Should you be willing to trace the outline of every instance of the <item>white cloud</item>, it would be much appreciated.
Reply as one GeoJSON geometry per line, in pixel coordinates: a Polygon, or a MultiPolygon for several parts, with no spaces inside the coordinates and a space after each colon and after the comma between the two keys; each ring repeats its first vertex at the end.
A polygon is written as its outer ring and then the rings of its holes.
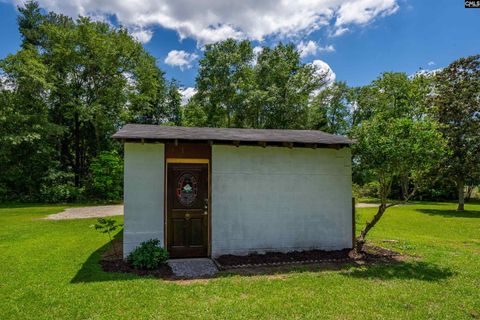
{"type": "Polygon", "coordinates": [[[396,0],[359,0],[355,1],[344,1],[338,10],[335,25],[339,27],[351,24],[356,24],[361,25],[369,23],[378,16],[386,16],[395,13],[399,7],[396,0]]]}
{"type": "MultiPolygon", "coordinates": [[[[158,26],[176,31],[181,38],[191,38],[197,41],[199,46],[231,37],[237,39],[243,38],[261,41],[267,36],[284,37],[295,37],[308,34],[321,28],[333,25],[336,35],[345,32],[347,26],[352,24],[361,25],[369,23],[376,18],[386,16],[395,13],[398,9],[397,0],[303,0],[293,1],[283,0],[279,1],[269,0],[262,1],[254,0],[235,1],[215,0],[91,0],[77,0],[73,1],[53,0],[39,0],[41,6],[48,10],[54,10],[74,17],[78,15],[99,16],[114,16],[119,23],[125,26],[135,34],[140,41],[148,41],[151,37],[151,30],[158,26]]],[[[15,4],[19,4],[24,0],[9,0],[15,4]]]]}
{"type": "Polygon", "coordinates": [[[320,47],[319,50],[321,52],[334,52],[335,50],[334,46],[332,45],[326,45],[328,46],[320,47]]]}
{"type": "Polygon", "coordinates": [[[191,87],[185,87],[187,88],[183,88],[179,89],[180,95],[181,93],[182,99],[181,104],[184,105],[186,105],[190,99],[197,91],[195,88],[191,87]]]}
{"type": "Polygon", "coordinates": [[[297,46],[297,50],[299,51],[301,59],[302,58],[303,58],[310,55],[315,55],[317,52],[318,48],[317,43],[311,40],[306,43],[305,44],[302,40],[297,46]]]}
{"type": "Polygon", "coordinates": [[[434,66],[435,64],[435,62],[434,61],[430,61],[426,64],[429,66],[434,66]]]}
{"type": "Polygon", "coordinates": [[[349,28],[345,27],[337,27],[331,35],[333,37],[337,37],[342,35],[350,31],[349,28]]]}
{"type": "Polygon", "coordinates": [[[334,52],[335,50],[334,46],[332,45],[322,46],[324,47],[318,46],[318,44],[317,43],[311,40],[306,43],[302,41],[297,45],[297,49],[300,53],[300,57],[302,58],[306,57],[310,55],[314,55],[318,52],[334,52]]]}
{"type": "MultiPolygon", "coordinates": [[[[324,77],[327,86],[331,85],[335,80],[336,79],[336,75],[331,68],[327,63],[321,60],[314,60],[310,63],[316,68],[317,75],[324,77]]],[[[322,89],[318,90],[314,90],[313,95],[317,95],[321,90],[322,89]]]]}
{"type": "Polygon", "coordinates": [[[259,46],[255,46],[253,49],[253,54],[256,56],[261,55],[259,54],[263,51],[263,47],[259,46]]]}
{"type": "Polygon", "coordinates": [[[164,61],[168,65],[180,67],[181,70],[191,68],[192,64],[193,61],[199,57],[194,53],[188,53],[182,50],[173,50],[168,53],[168,54],[164,61]]]}
{"type": "Polygon", "coordinates": [[[153,33],[151,30],[139,29],[140,30],[132,31],[130,32],[133,37],[137,40],[142,43],[146,43],[150,41],[153,35],[153,33]]]}

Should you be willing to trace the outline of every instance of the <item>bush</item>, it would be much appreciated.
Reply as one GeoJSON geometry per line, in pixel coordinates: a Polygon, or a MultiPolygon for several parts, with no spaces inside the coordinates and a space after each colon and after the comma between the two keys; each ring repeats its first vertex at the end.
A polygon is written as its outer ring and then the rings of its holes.
{"type": "Polygon", "coordinates": [[[353,196],[358,199],[361,198],[376,198],[378,195],[378,186],[379,188],[378,182],[374,181],[375,182],[370,182],[363,185],[353,184],[353,196]]]}
{"type": "Polygon", "coordinates": [[[123,164],[122,159],[116,151],[112,151],[108,152],[103,152],[93,159],[91,165],[90,164],[91,178],[90,188],[92,194],[95,198],[109,200],[118,200],[122,198],[123,182],[123,164]]]}
{"type": "Polygon", "coordinates": [[[157,239],[152,239],[141,243],[139,247],[138,247],[128,255],[127,260],[132,266],[138,269],[154,269],[163,264],[167,261],[169,257],[168,253],[165,249],[160,246],[160,241],[157,239]]]}
{"type": "Polygon", "coordinates": [[[40,189],[40,200],[43,202],[53,203],[66,202],[71,202],[81,200],[85,189],[81,188],[75,187],[73,182],[74,178],[74,174],[73,173],[61,171],[57,169],[50,169],[47,173],[46,177],[43,180],[40,189]]]}

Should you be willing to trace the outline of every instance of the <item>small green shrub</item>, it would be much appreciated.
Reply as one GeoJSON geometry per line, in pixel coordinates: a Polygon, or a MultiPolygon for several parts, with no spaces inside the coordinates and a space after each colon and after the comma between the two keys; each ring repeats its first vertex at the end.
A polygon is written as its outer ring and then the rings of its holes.
{"type": "Polygon", "coordinates": [[[168,253],[165,249],[160,246],[160,241],[157,239],[152,239],[141,243],[140,246],[130,253],[127,260],[132,266],[138,269],[154,269],[163,264],[167,261],[169,257],[168,253]]]}
{"type": "Polygon", "coordinates": [[[376,198],[378,195],[378,189],[379,185],[378,182],[374,181],[375,182],[370,182],[363,185],[353,184],[353,196],[358,199],[361,198],[376,198]]]}
{"type": "Polygon", "coordinates": [[[118,253],[114,244],[112,235],[117,229],[122,227],[124,225],[122,224],[118,224],[115,219],[103,218],[99,218],[98,217],[97,222],[94,226],[94,228],[100,232],[106,234],[104,233],[108,234],[110,241],[110,245],[113,250],[115,255],[116,255],[117,257],[118,253]]]}
{"type": "Polygon", "coordinates": [[[81,200],[83,197],[84,192],[84,188],[75,187],[73,182],[74,180],[74,174],[70,172],[66,172],[53,168],[47,172],[46,177],[42,181],[40,192],[40,200],[43,202],[52,203],[56,203],[71,202],[81,200]]]}

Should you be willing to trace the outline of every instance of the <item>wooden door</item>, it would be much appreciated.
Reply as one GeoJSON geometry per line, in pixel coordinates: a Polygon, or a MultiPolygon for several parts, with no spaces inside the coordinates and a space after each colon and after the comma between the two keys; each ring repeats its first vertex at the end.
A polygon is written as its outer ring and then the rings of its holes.
{"type": "Polygon", "coordinates": [[[208,164],[168,163],[167,168],[167,249],[171,257],[203,257],[207,256],[208,244],[208,175],[208,164]]]}

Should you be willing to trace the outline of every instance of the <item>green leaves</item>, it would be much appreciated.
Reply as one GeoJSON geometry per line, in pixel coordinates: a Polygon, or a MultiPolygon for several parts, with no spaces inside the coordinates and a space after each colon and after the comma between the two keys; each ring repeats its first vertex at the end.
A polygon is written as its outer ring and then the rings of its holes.
{"type": "Polygon", "coordinates": [[[308,128],[308,107],[310,98],[313,92],[324,85],[324,77],[318,74],[313,66],[301,63],[298,52],[292,44],[287,45],[281,44],[272,49],[266,47],[255,57],[250,41],[243,41],[239,42],[230,39],[222,42],[206,46],[204,57],[200,61],[199,73],[196,80],[198,92],[192,100],[186,110],[186,123],[194,123],[214,127],[284,128],[283,129],[308,128]],[[205,119],[198,121],[195,117],[203,114],[205,119]]]}
{"type": "Polygon", "coordinates": [[[131,252],[127,258],[127,261],[134,267],[138,269],[153,269],[157,268],[161,264],[166,263],[169,257],[167,250],[161,247],[159,239],[152,239],[141,243],[135,250],[131,252]]]}
{"type": "Polygon", "coordinates": [[[98,217],[97,222],[94,226],[95,230],[97,230],[102,233],[105,233],[110,234],[115,231],[119,228],[123,226],[122,224],[118,224],[115,220],[107,218],[99,218],[98,217]]]}

